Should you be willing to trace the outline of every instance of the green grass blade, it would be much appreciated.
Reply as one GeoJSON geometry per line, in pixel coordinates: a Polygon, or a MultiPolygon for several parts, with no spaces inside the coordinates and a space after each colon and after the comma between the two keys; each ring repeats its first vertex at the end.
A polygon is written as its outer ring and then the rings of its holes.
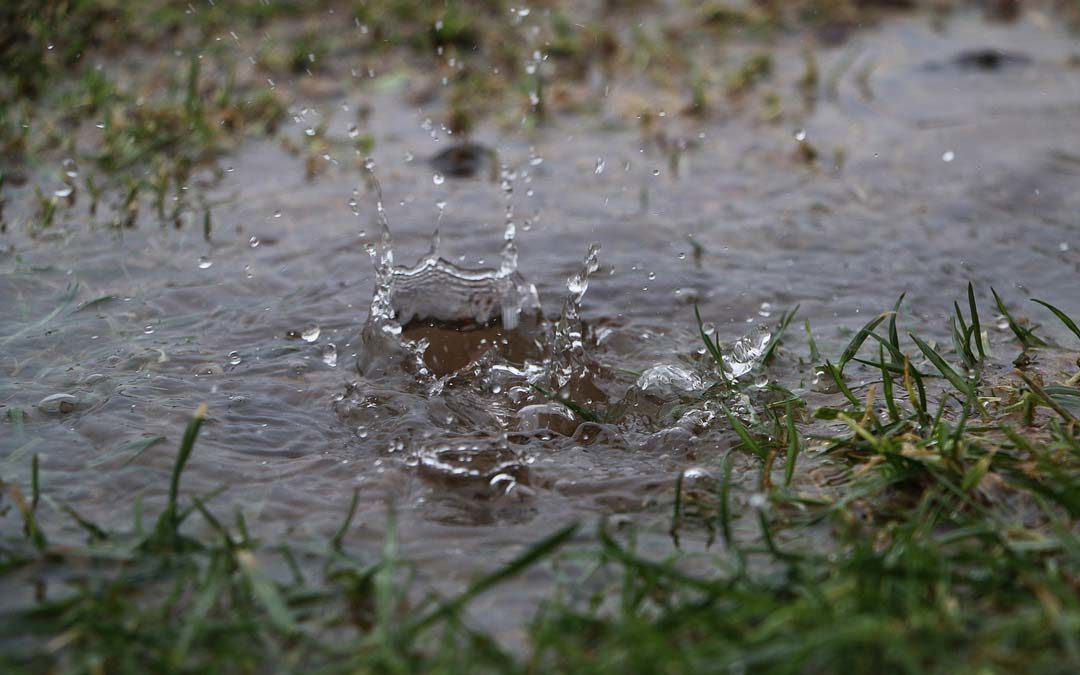
{"type": "Polygon", "coordinates": [[[1037,299],[1033,299],[1034,302],[1048,309],[1075,335],[1080,339],[1080,327],[1067,315],[1059,309],[1048,303],[1037,299]]]}
{"type": "Polygon", "coordinates": [[[973,330],[973,335],[980,360],[984,360],[986,355],[982,337],[982,333],[981,324],[974,292],[973,284],[969,282],[967,291],[970,317],[973,330]]]}
{"type": "Polygon", "coordinates": [[[190,457],[201,426],[204,420],[207,410],[207,404],[200,405],[185,431],[177,457],[172,471],[167,505],[158,522],[159,534],[167,532],[175,535],[180,522],[177,505],[181,475],[190,457]]]}
{"type": "Polygon", "coordinates": [[[1035,335],[1031,330],[1020,325],[1008,310],[1000,297],[991,286],[991,291],[998,309],[1005,318],[1011,330],[1025,348],[1041,346],[1045,346],[1046,343],[1035,335]]]}
{"type": "Polygon", "coordinates": [[[769,453],[752,437],[749,431],[741,421],[725,406],[723,406],[724,412],[733,428],[743,444],[749,451],[764,461],[769,453]]]}
{"type": "Polygon", "coordinates": [[[965,395],[968,400],[972,400],[976,398],[976,393],[972,385],[955,371],[935,350],[922,340],[910,332],[909,337],[914,341],[920,350],[926,357],[950,382],[956,389],[965,395]]]}
{"type": "Polygon", "coordinates": [[[849,343],[842,354],[837,365],[838,370],[842,373],[845,366],[857,353],[863,344],[869,337],[876,327],[893,313],[887,312],[876,317],[867,323],[860,329],[849,343]]]}

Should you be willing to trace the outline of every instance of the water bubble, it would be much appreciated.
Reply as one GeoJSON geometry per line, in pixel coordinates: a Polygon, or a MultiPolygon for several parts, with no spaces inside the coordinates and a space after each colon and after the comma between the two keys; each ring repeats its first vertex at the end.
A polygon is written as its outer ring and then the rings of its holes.
{"type": "Polygon", "coordinates": [[[696,467],[689,467],[682,472],[682,474],[684,481],[698,481],[712,478],[711,474],[704,468],[694,466],[696,467]]]}
{"type": "Polygon", "coordinates": [[[330,367],[336,367],[338,359],[338,355],[335,343],[328,343],[322,347],[322,359],[325,364],[330,367]]]}
{"type": "Polygon", "coordinates": [[[154,325],[150,324],[148,324],[144,326],[143,332],[148,335],[153,334],[155,329],[154,325]]]}
{"type": "Polygon", "coordinates": [[[758,314],[763,317],[769,317],[771,314],[772,307],[771,303],[767,302],[763,302],[759,309],[758,314]]]}
{"type": "Polygon", "coordinates": [[[995,327],[1000,331],[1006,331],[1009,327],[1009,323],[1007,317],[1000,315],[996,319],[995,327]]]}
{"type": "Polygon", "coordinates": [[[364,425],[359,425],[356,430],[356,433],[359,438],[363,439],[368,437],[369,433],[367,429],[364,425]]]}
{"type": "Polygon", "coordinates": [[[279,210],[275,210],[272,215],[273,215],[273,218],[278,219],[276,218],[281,218],[282,214],[283,213],[279,210]]]}
{"type": "Polygon", "coordinates": [[[317,324],[312,324],[301,332],[301,338],[305,341],[311,343],[317,341],[321,333],[321,327],[317,324]]]}
{"type": "Polygon", "coordinates": [[[603,158],[597,158],[595,163],[594,172],[595,175],[599,175],[603,173],[607,164],[603,158]]]}
{"type": "Polygon", "coordinates": [[[238,365],[242,362],[242,358],[238,351],[230,351],[228,354],[228,363],[234,366],[238,365]]]}
{"type": "Polygon", "coordinates": [[[652,175],[655,176],[659,176],[661,172],[660,171],[659,169],[655,169],[652,171],[652,175]]]}
{"type": "Polygon", "coordinates": [[[207,269],[211,267],[214,263],[206,256],[200,256],[197,263],[199,269],[207,269]]]}
{"type": "Polygon", "coordinates": [[[65,393],[58,393],[43,398],[36,406],[43,412],[49,414],[65,414],[73,411],[77,405],[78,401],[77,397],[73,395],[65,393]]]}
{"type": "Polygon", "coordinates": [[[955,158],[955,154],[953,150],[949,150],[944,152],[942,156],[942,161],[947,162],[945,163],[952,162],[955,158]]]}
{"type": "Polygon", "coordinates": [[[647,277],[649,280],[655,280],[656,278],[656,274],[657,273],[649,271],[651,272],[648,272],[647,277]]]}
{"type": "Polygon", "coordinates": [[[432,177],[433,183],[436,185],[442,185],[445,181],[445,177],[439,173],[435,173],[432,177]]]}
{"type": "Polygon", "coordinates": [[[249,239],[249,247],[253,248],[257,248],[261,243],[258,237],[253,234],[249,239]]]}

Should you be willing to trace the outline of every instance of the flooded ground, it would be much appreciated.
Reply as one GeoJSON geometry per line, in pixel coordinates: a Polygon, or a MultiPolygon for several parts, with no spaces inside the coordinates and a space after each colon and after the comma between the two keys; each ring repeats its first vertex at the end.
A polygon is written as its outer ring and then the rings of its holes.
{"type": "MultiPolygon", "coordinates": [[[[959,13],[937,27],[925,17],[900,16],[815,53],[822,79],[812,103],[788,103],[775,123],[749,113],[689,118],[658,96],[648,125],[625,113],[629,96],[618,81],[586,89],[596,113],[551,116],[543,126],[480,126],[470,137],[498,153],[474,178],[453,177],[428,161],[454,141],[431,124],[432,111],[408,97],[409,81],[386,80],[378,87],[331,86],[295,108],[279,133],[300,146],[311,130],[327,143],[312,180],[301,160],[273,140],[250,140],[222,159],[220,179],[201,188],[211,215],[189,214],[183,227],[148,225],[117,231],[91,221],[83,193],[48,231],[11,227],[0,238],[0,412],[22,410],[26,423],[0,433],[0,474],[25,483],[35,452],[49,493],[99,523],[127,522],[134,494],[153,512],[163,501],[182,428],[201,402],[210,410],[184,480],[185,490],[210,494],[222,514],[238,508],[260,539],[298,541],[335,532],[355,490],[360,501],[349,543],[359,550],[381,550],[391,521],[401,556],[415,563],[420,580],[447,592],[568,522],[613,517],[640,523],[640,548],[661,555],[673,546],[668,531],[676,475],[689,469],[713,472],[735,436],[718,408],[684,401],[676,386],[645,397],[634,385],[641,373],[664,364],[704,380],[715,375],[697,334],[693,305],[727,345],[760,323],[774,330],[783,311],[801,307],[767,379],[797,392],[820,391],[801,325],[807,319],[824,354],[839,351],[853,331],[906,294],[903,326],[945,341],[952,304],[973,281],[988,308],[991,285],[1022,316],[1034,315],[1033,296],[1080,314],[1080,133],[1080,76],[1075,35],[1040,13],[1006,25],[959,13]],[[399,265],[424,256],[437,223],[443,257],[465,267],[499,267],[509,202],[516,231],[518,271],[535,286],[544,315],[554,322],[591,243],[600,243],[599,264],[581,303],[594,407],[615,412],[601,423],[566,422],[557,405],[526,420],[521,405],[544,403],[536,391],[512,396],[469,368],[439,392],[400,363],[375,375],[356,371],[376,275],[367,247],[380,244],[375,194],[350,139],[356,109],[370,109],[365,126],[399,265]]],[[[528,616],[546,586],[521,582],[484,597],[473,610],[486,628],[528,616]]],[[[773,88],[792,92],[803,77],[805,38],[795,34],[773,44],[773,88]]],[[[34,182],[6,188],[8,221],[31,212],[34,182]]],[[[746,472],[737,494],[745,502],[757,491],[757,472],[746,472]]],[[[824,460],[809,457],[795,481],[813,489],[812,469],[824,460]]],[[[758,374],[744,384],[751,401],[766,395],[758,374]]],[[[680,543],[691,550],[705,545],[706,532],[689,532],[680,543]]],[[[1008,334],[992,326],[991,349],[1008,334]]]]}

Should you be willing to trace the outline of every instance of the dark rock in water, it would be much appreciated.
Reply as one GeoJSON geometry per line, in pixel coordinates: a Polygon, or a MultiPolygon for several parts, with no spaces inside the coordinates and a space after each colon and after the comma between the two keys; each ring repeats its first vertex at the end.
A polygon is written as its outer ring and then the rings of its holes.
{"type": "Polygon", "coordinates": [[[433,167],[442,174],[452,177],[465,178],[474,176],[482,170],[486,164],[492,160],[495,151],[478,143],[464,142],[446,149],[433,157],[430,161],[433,167]]]}
{"type": "Polygon", "coordinates": [[[1029,65],[1033,61],[1027,55],[1017,52],[1007,52],[999,49],[990,48],[966,50],[954,56],[947,64],[933,63],[927,67],[931,70],[940,70],[946,68],[968,71],[989,72],[994,72],[1009,68],[1029,65]]]}

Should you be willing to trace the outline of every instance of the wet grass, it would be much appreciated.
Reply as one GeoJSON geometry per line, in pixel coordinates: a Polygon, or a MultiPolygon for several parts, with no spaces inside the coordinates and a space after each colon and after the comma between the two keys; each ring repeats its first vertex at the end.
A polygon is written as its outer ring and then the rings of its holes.
{"type": "MultiPolygon", "coordinates": [[[[1080,669],[1080,375],[1080,341],[1074,318],[1039,300],[1066,340],[1061,346],[1010,311],[1016,342],[1027,357],[1015,371],[1003,361],[1006,344],[991,343],[973,286],[950,320],[954,342],[948,350],[900,330],[903,300],[862,327],[835,359],[811,359],[814,370],[836,393],[770,391],[754,402],[760,413],[754,424],[726,415],[735,433],[710,473],[673,477],[672,554],[662,560],[636,552],[634,532],[602,523],[594,533],[573,525],[548,536],[450,599],[423,592],[396,551],[392,526],[382,554],[366,558],[349,551],[357,496],[327,543],[264,542],[252,538],[241,515],[229,520],[211,506],[214,495],[189,495],[183,488],[183,468],[195,452],[205,408],[197,411],[180,442],[164,508],[149,528],[136,501],[129,530],[106,530],[51,499],[34,456],[29,486],[4,482],[0,577],[7,588],[33,589],[34,595],[0,613],[0,664],[5,672],[450,672],[1071,673],[1080,669]],[[579,571],[556,589],[525,629],[525,645],[511,651],[497,638],[472,629],[467,613],[473,599],[529,568],[554,564],[579,571]],[[71,519],[84,533],[85,542],[60,541],[42,524],[41,511],[71,519]],[[708,554],[679,550],[680,540],[704,533],[717,539],[708,554]],[[1062,373],[1032,367],[1040,361],[1066,364],[1062,373]]],[[[795,356],[790,337],[769,356],[787,368],[795,356]]]]}

